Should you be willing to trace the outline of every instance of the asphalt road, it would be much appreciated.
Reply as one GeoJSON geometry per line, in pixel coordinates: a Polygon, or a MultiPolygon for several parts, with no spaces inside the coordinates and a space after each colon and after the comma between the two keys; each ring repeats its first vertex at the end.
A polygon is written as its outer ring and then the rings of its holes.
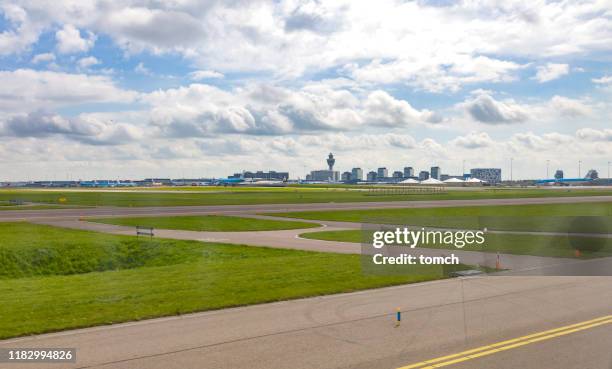
{"type": "MultiPolygon", "coordinates": [[[[3,368],[34,368],[183,369],[197,368],[234,369],[369,368],[392,369],[480,347],[606,316],[612,315],[612,277],[485,277],[447,280],[238,308],[100,327],[0,341],[0,347],[76,347],[78,361],[74,364],[4,364],[3,368]],[[395,327],[395,308],[402,308],[402,321],[400,327],[395,327]]],[[[453,364],[448,364],[448,368],[504,368],[609,369],[612,362],[609,349],[612,341],[612,322],[553,337],[544,336],[542,340],[453,364]]]]}
{"type": "Polygon", "coordinates": [[[239,205],[197,206],[138,207],[106,207],[58,209],[24,210],[6,210],[0,211],[0,221],[50,219],[57,219],[61,218],[72,219],[80,217],[97,216],[138,216],[217,214],[252,214],[266,212],[276,212],[334,210],[384,209],[399,208],[420,208],[466,206],[518,205],[537,204],[555,204],[585,202],[612,202],[612,196],[581,196],[577,197],[518,198],[500,199],[414,201],[378,202],[316,203],[300,204],[273,204],[239,205]]]}

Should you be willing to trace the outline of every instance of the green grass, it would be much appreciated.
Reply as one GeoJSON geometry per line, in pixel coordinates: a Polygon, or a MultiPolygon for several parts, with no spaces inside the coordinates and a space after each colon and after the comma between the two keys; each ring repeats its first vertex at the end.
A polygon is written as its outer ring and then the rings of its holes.
{"type": "Polygon", "coordinates": [[[0,339],[17,336],[207,310],[373,288],[440,278],[439,274],[400,276],[365,275],[361,271],[360,256],[185,241],[158,239],[150,240],[22,223],[0,223],[0,270],[4,274],[0,278],[0,339]]]}
{"type": "Polygon", "coordinates": [[[171,229],[201,231],[259,231],[278,230],[295,229],[319,227],[318,224],[305,222],[285,221],[249,218],[225,216],[183,216],[161,217],[136,217],[114,218],[101,218],[87,219],[88,221],[127,226],[140,226],[157,228],[162,229],[171,229]]]}
{"type": "MultiPolygon", "coordinates": [[[[581,252],[581,258],[607,257],[612,255],[612,240],[595,238],[581,237],[553,236],[502,234],[489,234],[485,238],[486,242],[482,245],[465,246],[460,250],[514,254],[570,258],[575,256],[575,249],[578,248],[581,252]]],[[[299,236],[304,238],[330,241],[351,242],[356,243],[371,242],[371,231],[357,230],[344,230],[342,231],[328,231],[305,233],[299,236]]],[[[423,245],[419,247],[457,250],[453,245],[423,245]]]]}
{"type": "Polygon", "coordinates": [[[138,207],[147,206],[215,205],[248,204],[345,202],[394,201],[405,200],[458,200],[463,199],[541,197],[578,196],[612,195],[612,190],[587,190],[579,189],[557,190],[533,189],[486,189],[471,191],[450,190],[444,193],[432,194],[371,194],[366,191],[359,191],[352,188],[335,187],[326,189],[285,187],[286,188],[238,188],[210,190],[194,192],[175,191],[176,193],[169,192],[133,191],[124,192],[110,191],[86,191],[70,190],[46,191],[24,190],[0,190],[0,201],[14,199],[39,203],[58,204],[60,198],[65,198],[68,205],[138,207]]]}
{"type": "Polygon", "coordinates": [[[155,266],[181,263],[202,255],[199,243],[188,243],[172,240],[147,240],[146,238],[122,237],[100,233],[70,230],[21,222],[0,224],[0,279],[5,279],[53,275],[67,275],[101,271],[126,269],[147,266],[155,266]]]}
{"type": "Polygon", "coordinates": [[[537,231],[582,232],[604,233],[612,231],[610,223],[612,212],[612,202],[593,203],[547,204],[530,205],[488,206],[421,208],[379,209],[340,211],[315,211],[280,213],[274,213],[275,216],[314,220],[340,221],[366,223],[416,225],[439,227],[481,229],[486,227],[490,229],[503,230],[537,231]],[[578,220],[574,217],[588,217],[578,220]]]}

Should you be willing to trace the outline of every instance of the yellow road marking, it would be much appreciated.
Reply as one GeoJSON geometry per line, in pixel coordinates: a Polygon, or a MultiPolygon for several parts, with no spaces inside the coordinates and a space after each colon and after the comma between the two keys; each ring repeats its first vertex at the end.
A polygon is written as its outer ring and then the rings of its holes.
{"type": "Polygon", "coordinates": [[[449,355],[416,363],[398,368],[399,369],[433,369],[469,360],[518,347],[564,335],[606,324],[612,323],[612,315],[608,315],[602,317],[565,326],[520,337],[491,344],[449,355]]]}

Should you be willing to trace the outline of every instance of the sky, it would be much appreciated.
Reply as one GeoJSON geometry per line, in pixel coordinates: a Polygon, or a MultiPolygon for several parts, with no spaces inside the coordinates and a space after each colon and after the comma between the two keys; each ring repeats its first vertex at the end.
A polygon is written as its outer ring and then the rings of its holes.
{"type": "Polygon", "coordinates": [[[222,177],[245,170],[289,171],[292,178],[304,177],[309,170],[324,169],[327,153],[334,152],[337,170],[388,168],[390,172],[410,165],[417,171],[440,165],[443,174],[460,175],[462,168],[499,167],[508,179],[512,160],[513,179],[545,177],[562,168],[569,177],[584,176],[589,169],[596,169],[606,178],[612,157],[612,7],[611,1],[379,0],[289,1],[229,0],[131,0],[119,1],[58,0],[0,1],[0,180],[60,180],[162,177],[222,177]]]}

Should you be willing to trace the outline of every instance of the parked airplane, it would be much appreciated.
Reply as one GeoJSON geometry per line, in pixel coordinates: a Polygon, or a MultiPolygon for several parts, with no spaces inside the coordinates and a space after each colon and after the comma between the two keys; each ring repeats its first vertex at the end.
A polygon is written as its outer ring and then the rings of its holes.
{"type": "Polygon", "coordinates": [[[536,184],[550,184],[564,186],[568,186],[571,184],[576,184],[587,183],[593,181],[593,179],[589,178],[555,178],[553,179],[543,179],[536,181],[536,184]]]}
{"type": "Polygon", "coordinates": [[[287,185],[287,180],[272,180],[252,178],[227,178],[217,180],[215,184],[219,186],[251,186],[274,187],[283,187],[287,185]]]}

